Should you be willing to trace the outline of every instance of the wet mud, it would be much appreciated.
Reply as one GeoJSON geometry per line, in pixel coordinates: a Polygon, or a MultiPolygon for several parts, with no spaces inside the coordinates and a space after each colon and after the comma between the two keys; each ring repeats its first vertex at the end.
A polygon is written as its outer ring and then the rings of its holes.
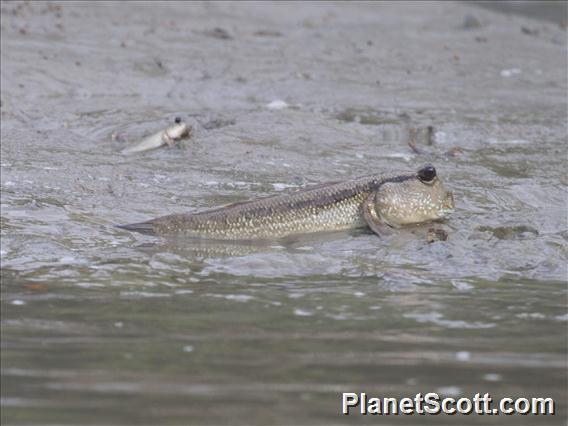
{"type": "MultiPolygon", "coordinates": [[[[567,392],[567,103],[566,27],[562,20],[541,19],[459,3],[207,3],[83,3],[1,2],[1,216],[2,424],[343,424],[376,422],[377,418],[339,416],[341,391],[400,397],[435,391],[446,397],[488,392],[493,398],[551,396],[558,402],[556,417],[538,417],[539,424],[565,424],[567,392]],[[456,198],[456,211],[447,223],[406,228],[383,240],[368,232],[337,233],[263,245],[199,243],[134,234],[114,227],[167,214],[198,210],[388,170],[414,170],[432,162],[456,198]],[[177,116],[193,128],[191,139],[126,157],[121,150],[170,125],[177,116]]],[[[534,417],[468,416],[468,424],[534,424],[534,417]]],[[[406,424],[456,424],[452,416],[393,418],[406,424]]]]}

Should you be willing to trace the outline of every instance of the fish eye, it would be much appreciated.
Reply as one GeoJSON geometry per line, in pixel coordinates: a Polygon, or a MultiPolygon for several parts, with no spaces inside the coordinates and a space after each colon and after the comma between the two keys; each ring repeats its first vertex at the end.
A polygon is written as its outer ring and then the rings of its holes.
{"type": "Polygon", "coordinates": [[[433,181],[436,176],[436,172],[435,168],[431,165],[428,165],[419,170],[417,174],[419,179],[423,182],[429,182],[433,181]]]}

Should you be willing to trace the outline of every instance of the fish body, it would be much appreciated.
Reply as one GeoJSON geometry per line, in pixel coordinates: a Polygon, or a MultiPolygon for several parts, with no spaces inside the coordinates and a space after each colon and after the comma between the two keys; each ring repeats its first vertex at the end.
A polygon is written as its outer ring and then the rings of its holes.
{"type": "Polygon", "coordinates": [[[178,140],[189,135],[190,129],[187,124],[176,120],[176,123],[163,130],[145,138],[137,144],[126,148],[121,151],[122,154],[130,154],[148,151],[151,150],[156,149],[166,144],[171,146],[178,140]]]}
{"type": "Polygon", "coordinates": [[[378,234],[383,227],[398,227],[409,224],[425,222],[442,218],[453,210],[453,195],[445,190],[433,167],[428,166],[434,171],[429,182],[420,177],[421,170],[417,173],[406,172],[367,176],[351,181],[318,185],[287,194],[269,197],[247,202],[239,203],[197,213],[168,215],[144,222],[120,226],[125,229],[157,235],[171,235],[224,240],[275,239],[301,234],[352,229],[368,226],[378,234]]]}

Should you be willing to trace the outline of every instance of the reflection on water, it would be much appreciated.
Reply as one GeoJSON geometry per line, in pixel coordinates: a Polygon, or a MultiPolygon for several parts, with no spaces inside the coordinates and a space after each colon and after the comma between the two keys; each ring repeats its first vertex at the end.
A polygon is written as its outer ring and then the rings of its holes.
{"type": "MultiPolygon", "coordinates": [[[[384,3],[348,9],[339,4],[259,7],[215,3],[188,7],[164,4],[150,17],[138,14],[130,5],[99,5],[8,3],[2,5],[2,107],[1,182],[2,424],[316,424],[373,423],[378,419],[338,417],[341,391],[400,397],[435,391],[450,397],[489,392],[493,398],[553,396],[559,405],[558,416],[537,419],[543,424],[565,424],[567,392],[566,359],[567,352],[566,91],[565,31],[541,22],[539,37],[520,32],[522,21],[457,3],[413,4],[384,3]],[[292,190],[313,183],[347,179],[391,169],[413,169],[432,161],[456,198],[456,212],[442,226],[449,240],[427,243],[428,225],[405,228],[384,239],[365,231],[314,235],[266,243],[235,243],[156,238],[127,232],[113,226],[178,212],[193,211],[292,190]],[[193,124],[195,136],[176,147],[129,158],[117,154],[125,145],[163,128],[177,114],[193,124]],[[485,26],[465,31],[459,26],[468,13],[475,13],[485,26]],[[293,106],[270,110],[265,106],[280,99],[293,106]]],[[[412,424],[455,424],[455,418],[437,416],[399,419],[412,424]]],[[[504,418],[468,417],[470,424],[501,424],[504,418]]],[[[533,417],[504,419],[516,424],[534,424],[533,417]]]]}

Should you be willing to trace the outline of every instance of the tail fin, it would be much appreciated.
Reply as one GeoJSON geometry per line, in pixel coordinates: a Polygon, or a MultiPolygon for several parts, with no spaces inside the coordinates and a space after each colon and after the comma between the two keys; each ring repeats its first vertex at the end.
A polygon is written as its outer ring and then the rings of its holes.
{"type": "Polygon", "coordinates": [[[155,231],[154,229],[153,222],[152,221],[149,221],[145,222],[135,223],[123,225],[116,225],[116,227],[145,234],[151,235],[155,235],[155,231]]]}

